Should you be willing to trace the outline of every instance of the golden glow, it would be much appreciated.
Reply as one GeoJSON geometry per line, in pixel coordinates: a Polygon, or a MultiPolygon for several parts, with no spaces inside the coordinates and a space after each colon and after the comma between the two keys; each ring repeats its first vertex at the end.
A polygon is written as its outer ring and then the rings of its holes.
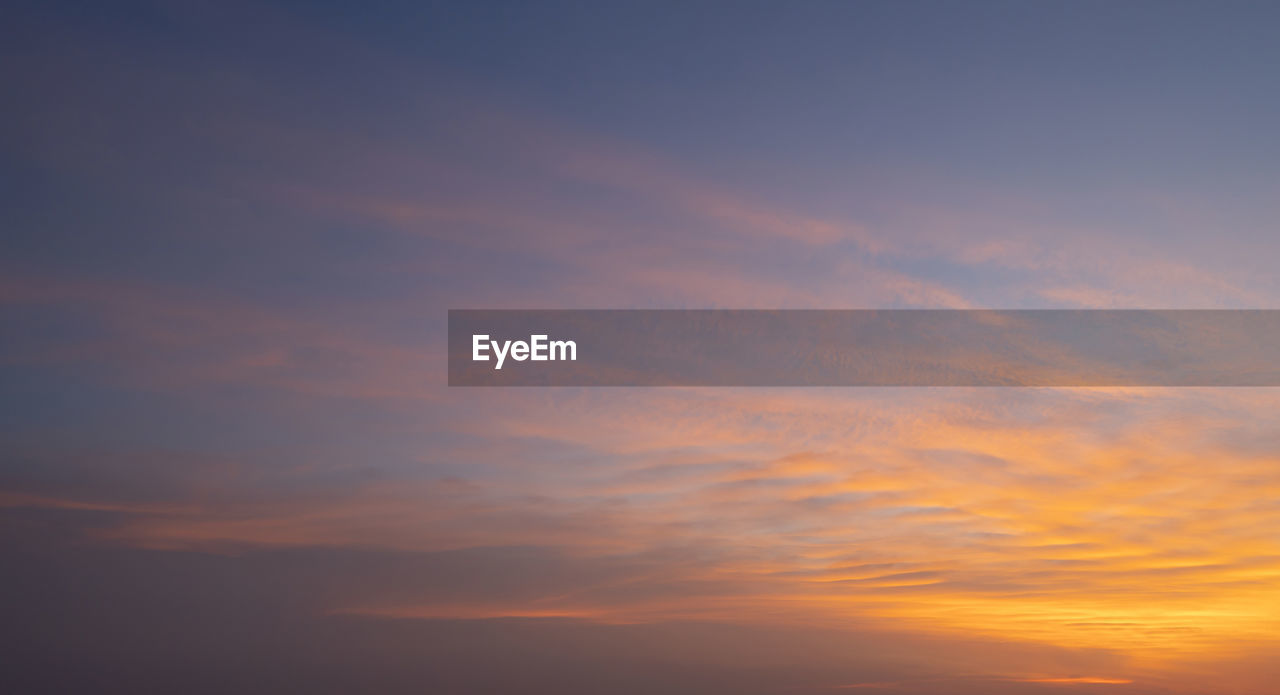
{"type": "Polygon", "coordinates": [[[1086,390],[1022,392],[1019,418],[1008,417],[998,393],[961,391],[857,397],[833,393],[681,390],[558,402],[540,409],[519,401],[496,415],[506,437],[577,447],[592,464],[565,476],[521,453],[502,463],[502,448],[473,455],[498,462],[506,474],[479,481],[364,486],[337,500],[279,499],[174,509],[137,508],[131,522],[107,532],[109,539],[155,548],[234,548],[238,546],[379,546],[419,551],[516,546],[550,548],[576,562],[618,564],[625,568],[605,580],[529,597],[447,602],[429,597],[333,607],[334,612],[408,618],[557,617],[621,624],[685,620],[740,621],[838,628],[855,625],[918,635],[984,637],[1125,655],[1126,672],[1103,675],[985,676],[1045,684],[1120,685],[1156,668],[1230,652],[1236,644],[1268,644],[1280,630],[1280,614],[1260,607],[1280,606],[1280,539],[1269,532],[1280,523],[1280,470],[1266,448],[1247,445],[1266,425],[1253,413],[1276,412],[1276,395],[1246,390],[1194,393],[1086,390]]]}

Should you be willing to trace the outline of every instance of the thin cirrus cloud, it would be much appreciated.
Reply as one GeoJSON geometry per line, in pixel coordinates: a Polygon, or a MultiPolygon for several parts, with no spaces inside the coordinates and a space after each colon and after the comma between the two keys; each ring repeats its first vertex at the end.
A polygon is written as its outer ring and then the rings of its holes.
{"type": "MultiPolygon", "coordinates": [[[[289,546],[376,546],[423,551],[502,546],[552,547],[587,557],[652,553],[671,546],[698,549],[716,560],[689,564],[685,575],[666,568],[672,585],[718,586],[720,602],[679,594],[655,605],[568,595],[547,601],[542,609],[615,620],[759,614],[761,620],[802,616],[819,623],[855,616],[922,622],[922,628],[982,630],[1054,642],[1142,649],[1207,650],[1221,637],[1266,636],[1270,619],[1241,608],[1268,600],[1277,570],[1275,544],[1265,532],[1274,510],[1253,501],[1268,494],[1269,459],[1196,442],[1205,432],[1240,426],[1201,418],[1189,440],[1171,435],[1189,420],[1185,401],[1144,416],[1142,398],[1125,408],[1143,417],[1140,432],[1093,443],[1075,441],[1077,428],[1048,425],[995,428],[962,402],[904,427],[876,408],[881,424],[835,436],[824,428],[857,412],[858,404],[835,398],[825,408],[799,397],[791,412],[776,402],[717,403],[716,411],[774,426],[772,434],[729,422],[693,422],[677,408],[674,417],[655,413],[651,401],[640,412],[608,412],[600,420],[628,419],[644,432],[671,427],[670,442],[652,441],[638,451],[624,442],[593,442],[590,413],[557,410],[547,426],[576,420],[581,430],[535,433],[527,419],[511,433],[588,448],[595,470],[511,474],[511,489],[494,482],[371,485],[348,490],[342,499],[267,499],[243,506],[226,503],[174,515],[141,512],[106,535],[148,547],[289,546]],[[654,468],[651,460],[690,441],[694,426],[702,449],[727,451],[777,448],[788,442],[823,437],[824,454],[793,454],[776,459],[680,459],[654,468]],[[911,446],[927,431],[929,448],[911,446]],[[1204,459],[1220,462],[1211,473],[1203,468],[1204,459]],[[638,460],[602,468],[599,461],[638,460]],[[539,477],[550,487],[529,487],[539,477]]],[[[1047,409],[1066,414],[1081,405],[1064,396],[1047,409]]],[[[534,465],[527,456],[510,468],[534,465]]]]}
{"type": "Polygon", "coordinates": [[[28,180],[56,182],[46,199],[35,184],[6,208],[15,237],[0,294],[7,320],[2,362],[13,390],[0,501],[16,585],[32,599],[10,623],[26,661],[88,654],[154,690],[184,688],[117,643],[125,632],[211,682],[262,688],[262,673],[315,673],[315,693],[386,670],[379,691],[742,692],[1152,693],[1267,692],[1273,681],[1280,557],[1272,393],[1254,389],[816,390],[448,390],[444,383],[444,310],[462,307],[1270,307],[1275,280],[1243,269],[1274,251],[1266,239],[1225,249],[1198,232],[1232,219],[1211,195],[1170,207],[1167,196],[1118,185],[1111,215],[1078,192],[1003,185],[924,160],[877,169],[851,158],[845,175],[799,177],[804,160],[753,169],[750,157],[699,158],[672,142],[475,86],[443,65],[420,73],[359,42],[302,31],[288,48],[325,65],[350,60],[329,82],[229,60],[223,70],[145,42],[90,35],[66,53],[29,45],[2,76],[22,100],[23,133],[3,131],[28,180]],[[492,668],[495,645],[506,647],[503,668],[492,668]],[[335,84],[365,97],[335,100],[335,84]]]}
{"type": "MultiPolygon", "coordinates": [[[[944,640],[973,635],[1127,654],[1127,664],[1106,679],[1141,681],[1171,658],[1192,661],[1220,654],[1239,641],[1266,642],[1274,626],[1253,607],[1273,603],[1278,552],[1268,533],[1276,511],[1264,503],[1275,485],[1268,456],[1222,446],[1243,424],[1191,415],[1203,401],[1085,393],[1028,396],[1021,410],[1041,400],[1043,421],[998,426],[999,417],[962,399],[932,411],[899,419],[881,407],[842,398],[708,396],[720,417],[696,423],[674,402],[675,418],[655,408],[663,399],[639,398],[634,411],[554,408],[537,438],[562,443],[547,461],[582,459],[585,467],[558,471],[550,463],[538,472],[528,407],[510,406],[520,447],[509,449],[506,475],[486,481],[344,485],[303,495],[230,490],[177,508],[102,506],[120,518],[90,535],[98,541],[169,552],[258,553],[300,549],[375,549],[411,557],[520,547],[570,564],[562,575],[531,568],[497,585],[430,583],[330,596],[324,610],[336,615],[439,620],[552,617],[612,625],[641,625],[692,620],[832,629],[907,631],[944,640]],[[669,441],[614,441],[592,421],[628,418],[635,433],[673,427],[669,441]],[[824,451],[761,459],[742,452],[778,450],[807,437],[824,451]],[[1079,432],[1108,418],[1129,422],[1124,432],[1080,442],[1079,432]],[[831,434],[832,425],[860,416],[868,421],[863,431],[831,434]],[[1119,396],[1122,412],[1100,416],[1091,408],[1119,396]],[[920,432],[929,432],[928,448],[919,449],[920,432]],[[565,456],[573,444],[591,453],[565,456]]],[[[5,499],[10,508],[88,508],[87,504],[26,497],[5,499]]],[[[1249,393],[1217,399],[1217,408],[1259,409],[1269,398],[1249,393]]],[[[489,467],[504,456],[492,444],[466,447],[468,454],[489,467]]],[[[1065,674],[1036,680],[1085,685],[1065,674]]],[[[502,441],[501,431],[489,431],[488,442],[502,441]]],[[[501,573],[502,561],[481,565],[501,573]]]]}
{"type": "MultiPolygon", "coordinates": [[[[585,135],[528,113],[505,113],[510,106],[466,94],[412,102],[408,108],[421,126],[354,135],[313,116],[301,124],[273,121],[268,110],[241,106],[275,99],[269,77],[244,77],[163,105],[166,117],[189,135],[172,154],[138,127],[156,118],[128,111],[127,102],[34,100],[47,136],[16,145],[51,165],[123,186],[157,187],[227,218],[225,229],[241,226],[229,201],[259,199],[294,217],[288,227],[312,225],[316,216],[406,231],[448,244],[536,257],[555,268],[536,283],[545,303],[573,302],[590,285],[600,286],[618,302],[642,294],[659,303],[771,306],[926,306],[1021,305],[1146,306],[1260,306],[1275,295],[1263,277],[1198,268],[1204,245],[1121,238],[1055,213],[1050,205],[971,187],[971,196],[990,205],[901,202],[890,192],[874,225],[839,214],[812,215],[794,211],[753,190],[735,191],[686,173],[670,158],[599,136],[585,135]],[[210,164],[176,179],[161,174],[174,167],[175,154],[192,149],[210,164]],[[121,177],[94,164],[114,155],[129,155],[130,176],[121,177]],[[92,107],[101,114],[92,130],[73,129],[75,109],[92,107]],[[750,243],[769,249],[768,259],[742,251],[750,243]],[[450,137],[473,144],[460,154],[450,137]]],[[[59,76],[65,81],[184,90],[182,81],[154,66],[100,69],[93,80],[75,72],[59,76]]],[[[468,298],[486,289],[464,285],[468,298]]],[[[395,259],[402,272],[414,265],[395,259]]],[[[502,297],[501,286],[486,290],[502,297]]]]}

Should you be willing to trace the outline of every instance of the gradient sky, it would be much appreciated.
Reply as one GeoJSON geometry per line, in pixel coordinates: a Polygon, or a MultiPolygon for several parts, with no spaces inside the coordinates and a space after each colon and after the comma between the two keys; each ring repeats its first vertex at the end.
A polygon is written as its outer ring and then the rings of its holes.
{"type": "Polygon", "coordinates": [[[1222,695],[1271,693],[1280,674],[1280,394],[1273,389],[449,389],[444,385],[447,308],[1279,308],[1280,12],[1262,3],[1087,2],[449,3],[48,3],[9,2],[0,21],[0,313],[0,501],[1,689],[10,692],[801,693],[1222,695]]]}

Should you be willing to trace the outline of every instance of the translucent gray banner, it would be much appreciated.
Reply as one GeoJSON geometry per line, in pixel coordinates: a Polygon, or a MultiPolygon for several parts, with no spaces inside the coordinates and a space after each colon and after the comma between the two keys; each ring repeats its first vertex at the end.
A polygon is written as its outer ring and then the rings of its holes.
{"type": "Polygon", "coordinates": [[[462,386],[1280,386],[1280,310],[450,310],[449,315],[449,385],[462,386]]]}

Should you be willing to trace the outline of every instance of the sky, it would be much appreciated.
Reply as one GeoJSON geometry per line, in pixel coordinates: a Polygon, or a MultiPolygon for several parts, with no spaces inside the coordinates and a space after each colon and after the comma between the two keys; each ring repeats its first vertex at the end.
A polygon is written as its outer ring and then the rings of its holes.
{"type": "Polygon", "coordinates": [[[18,2],[0,25],[0,305],[0,600],[1,688],[14,692],[794,693],[1240,695],[1271,693],[1280,671],[1280,394],[1265,388],[449,388],[446,384],[446,310],[498,308],[1003,308],[1278,309],[1280,162],[1277,9],[1264,3],[1082,2],[382,3],[18,2]]]}

